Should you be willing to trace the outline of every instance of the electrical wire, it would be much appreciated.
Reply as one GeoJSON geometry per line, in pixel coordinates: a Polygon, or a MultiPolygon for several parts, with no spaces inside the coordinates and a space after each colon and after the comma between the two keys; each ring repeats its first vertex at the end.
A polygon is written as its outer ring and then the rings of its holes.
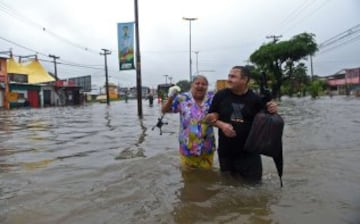
{"type": "Polygon", "coordinates": [[[350,39],[349,39],[337,44],[337,45],[334,46],[320,51],[319,55],[336,49],[343,46],[353,42],[355,42],[359,40],[360,40],[360,34],[356,36],[350,39]]]}
{"type": "MultiPolygon", "coordinates": [[[[289,23],[287,27],[282,33],[286,34],[287,33],[292,30],[294,30],[297,26],[298,24],[302,23],[306,20],[310,18],[322,8],[331,1],[325,0],[320,4],[320,5],[313,10],[306,14],[302,17],[297,17],[299,18],[295,19],[293,23],[289,23]]],[[[311,5],[316,2],[314,1],[312,1],[311,5]]]]}
{"type": "Polygon", "coordinates": [[[360,24],[359,24],[343,32],[336,35],[325,41],[320,44],[319,43],[319,48],[322,49],[328,47],[326,46],[331,46],[333,44],[352,35],[354,35],[360,32],[360,24]]]}
{"type": "Polygon", "coordinates": [[[42,25],[35,22],[31,19],[27,17],[26,17],[16,10],[14,9],[2,2],[0,2],[0,10],[9,16],[14,18],[25,24],[29,25],[38,29],[41,29],[42,31],[47,33],[53,37],[59,40],[72,46],[88,52],[98,54],[98,50],[95,50],[77,43],[66,38],[54,32],[42,25]]]}

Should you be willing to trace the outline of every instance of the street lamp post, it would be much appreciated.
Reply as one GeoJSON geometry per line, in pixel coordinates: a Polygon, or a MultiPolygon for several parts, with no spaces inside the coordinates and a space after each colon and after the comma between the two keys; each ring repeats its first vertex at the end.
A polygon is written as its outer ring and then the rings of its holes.
{"type": "Polygon", "coordinates": [[[198,62],[198,57],[199,51],[194,51],[194,52],[196,55],[196,75],[199,75],[199,71],[198,62]]]}
{"type": "Polygon", "coordinates": [[[197,20],[197,18],[183,17],[183,20],[189,21],[189,74],[190,82],[192,82],[192,64],[191,47],[191,22],[197,20]]]}

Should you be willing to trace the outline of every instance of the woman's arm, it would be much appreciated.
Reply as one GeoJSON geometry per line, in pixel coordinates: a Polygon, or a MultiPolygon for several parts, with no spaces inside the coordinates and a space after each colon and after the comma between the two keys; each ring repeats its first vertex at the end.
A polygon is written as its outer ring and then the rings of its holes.
{"type": "Polygon", "coordinates": [[[163,113],[165,113],[170,112],[172,103],[173,103],[174,97],[172,96],[170,96],[162,106],[161,111],[163,113]]]}
{"type": "Polygon", "coordinates": [[[207,114],[205,118],[206,122],[212,125],[214,125],[218,119],[219,118],[219,114],[215,112],[207,114]]]}

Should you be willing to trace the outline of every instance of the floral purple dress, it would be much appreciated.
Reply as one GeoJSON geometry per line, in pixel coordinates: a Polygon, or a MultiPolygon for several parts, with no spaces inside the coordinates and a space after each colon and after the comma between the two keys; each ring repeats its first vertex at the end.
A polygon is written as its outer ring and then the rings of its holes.
{"type": "Polygon", "coordinates": [[[205,117],[207,114],[214,95],[213,93],[207,93],[203,102],[201,106],[196,103],[191,93],[192,92],[188,92],[177,95],[174,100],[171,107],[171,111],[175,113],[180,113],[180,129],[179,133],[180,153],[185,156],[197,156],[205,154],[210,154],[214,152],[216,148],[215,144],[215,140],[214,131],[213,127],[205,121],[205,117]]]}

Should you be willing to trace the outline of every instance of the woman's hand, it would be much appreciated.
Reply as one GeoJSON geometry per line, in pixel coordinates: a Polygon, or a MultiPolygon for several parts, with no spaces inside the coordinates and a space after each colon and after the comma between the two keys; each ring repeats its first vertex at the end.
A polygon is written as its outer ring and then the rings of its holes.
{"type": "Polygon", "coordinates": [[[219,115],[218,113],[210,113],[208,114],[207,114],[205,118],[206,122],[212,125],[214,125],[218,119],[219,115]]]}

